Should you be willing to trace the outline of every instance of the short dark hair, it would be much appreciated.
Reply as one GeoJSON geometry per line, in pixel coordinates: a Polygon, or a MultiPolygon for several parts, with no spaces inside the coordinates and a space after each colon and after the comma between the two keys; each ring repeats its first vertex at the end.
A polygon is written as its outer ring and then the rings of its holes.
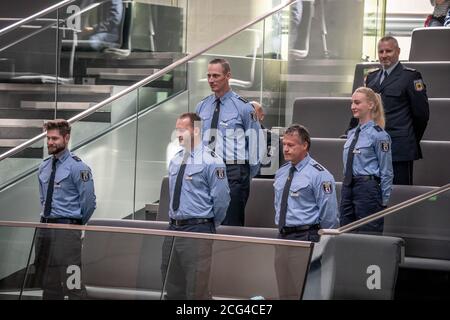
{"type": "Polygon", "coordinates": [[[378,43],[392,41],[398,49],[399,47],[399,45],[397,39],[392,36],[385,36],[381,38],[378,43]]]}
{"type": "Polygon", "coordinates": [[[221,58],[217,58],[210,61],[209,64],[221,64],[225,75],[231,71],[230,63],[225,59],[221,58]]]}
{"type": "Polygon", "coordinates": [[[54,119],[56,120],[51,120],[47,121],[44,125],[44,129],[45,131],[54,130],[58,130],[60,134],[60,135],[64,136],[71,133],[71,126],[68,122],[67,120],[61,119],[54,119]]]}
{"type": "Polygon", "coordinates": [[[183,113],[183,114],[179,116],[179,119],[183,119],[188,118],[190,121],[191,127],[194,128],[195,121],[201,121],[201,119],[196,113],[188,112],[187,113],[183,113]]]}
{"type": "Polygon", "coordinates": [[[311,140],[309,132],[307,128],[301,125],[297,124],[292,124],[292,125],[288,127],[284,134],[285,135],[292,135],[296,134],[300,137],[302,141],[307,143],[308,146],[307,149],[309,151],[311,144],[311,140]]]}

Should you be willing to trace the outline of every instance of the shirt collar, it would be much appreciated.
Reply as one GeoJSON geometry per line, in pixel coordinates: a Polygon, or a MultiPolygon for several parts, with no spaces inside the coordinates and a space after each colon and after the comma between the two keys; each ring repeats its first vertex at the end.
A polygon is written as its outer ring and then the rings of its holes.
{"type": "Polygon", "coordinates": [[[361,131],[366,129],[370,127],[373,127],[375,124],[373,120],[371,120],[361,126],[359,127],[361,127],[361,131]]]}
{"type": "Polygon", "coordinates": [[[203,148],[203,144],[201,143],[199,143],[193,150],[191,153],[191,158],[194,158],[197,154],[202,152],[203,148]]]}
{"type": "Polygon", "coordinates": [[[383,69],[383,73],[385,71],[387,71],[388,75],[392,74],[391,73],[399,63],[401,61],[397,61],[396,63],[387,69],[383,69]]]}
{"type": "MultiPolygon", "coordinates": [[[[221,103],[225,102],[223,101],[226,100],[228,98],[229,98],[233,95],[233,91],[230,89],[228,92],[223,95],[220,99],[221,103]]],[[[216,98],[217,100],[217,97],[216,98]]]]}
{"type": "Polygon", "coordinates": [[[67,148],[61,155],[58,159],[59,162],[63,163],[70,155],[70,152],[67,148]]]}
{"type": "Polygon", "coordinates": [[[309,154],[309,152],[304,159],[295,165],[296,171],[300,171],[310,162],[311,158],[309,154]]]}

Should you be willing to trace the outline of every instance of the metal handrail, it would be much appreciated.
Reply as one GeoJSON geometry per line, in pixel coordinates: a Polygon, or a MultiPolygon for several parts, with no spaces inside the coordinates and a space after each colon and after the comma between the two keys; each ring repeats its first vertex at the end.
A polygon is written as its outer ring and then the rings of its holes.
{"type": "Polygon", "coordinates": [[[76,0],[64,0],[60,2],[45,9],[30,16],[19,21],[4,28],[0,30],[0,36],[1,36],[26,24],[27,23],[47,14],[68,4],[75,1],[76,0]]]}
{"type": "MultiPolygon", "coordinates": [[[[106,105],[147,84],[173,70],[179,66],[199,56],[205,52],[218,45],[240,32],[246,29],[252,25],[261,21],[284,8],[297,1],[298,0],[287,0],[286,2],[279,5],[262,15],[231,32],[223,36],[218,40],[194,53],[188,55],[144,79],[125,89],[97,104],[73,117],[67,121],[71,124],[87,117],[106,105]]],[[[44,132],[13,148],[0,155],[0,161],[14,155],[44,138],[46,134],[44,132]]]]}
{"type": "Polygon", "coordinates": [[[337,235],[351,231],[360,227],[366,224],[394,213],[396,213],[402,209],[409,207],[415,204],[434,196],[441,194],[450,190],[450,183],[439,188],[420,195],[386,209],[373,214],[341,227],[337,229],[323,229],[319,230],[319,235],[337,235]]]}
{"type": "MultiPolygon", "coordinates": [[[[303,241],[279,239],[232,235],[189,232],[168,230],[122,227],[100,226],[64,224],[41,223],[33,222],[9,221],[0,221],[0,228],[4,227],[15,228],[31,228],[48,229],[71,230],[89,231],[96,232],[103,232],[127,234],[135,234],[153,236],[179,237],[186,238],[236,242],[241,242],[271,245],[284,245],[298,247],[310,248],[313,244],[308,241],[303,241]]],[[[161,224],[168,224],[168,222],[161,222],[161,224]]]]}

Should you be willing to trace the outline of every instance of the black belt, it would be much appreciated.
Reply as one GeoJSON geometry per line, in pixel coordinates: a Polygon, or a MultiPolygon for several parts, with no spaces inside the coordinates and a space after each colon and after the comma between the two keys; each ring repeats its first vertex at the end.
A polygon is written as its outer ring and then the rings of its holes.
{"type": "Polygon", "coordinates": [[[313,225],[308,225],[289,227],[283,227],[280,231],[280,233],[284,235],[287,234],[312,230],[318,230],[320,229],[320,225],[319,224],[315,224],[313,225]]]}
{"type": "Polygon", "coordinates": [[[353,177],[353,181],[364,181],[375,180],[379,183],[380,182],[380,178],[378,176],[372,175],[362,175],[360,176],[355,176],[353,177]]]}
{"type": "Polygon", "coordinates": [[[249,161],[247,160],[226,160],[228,161],[224,161],[226,166],[233,165],[248,165],[249,163],[249,161]]]}
{"type": "Polygon", "coordinates": [[[69,224],[73,224],[82,225],[82,221],[78,219],[68,218],[47,218],[41,217],[41,223],[50,223],[69,224]]]}
{"type": "Polygon", "coordinates": [[[213,222],[215,220],[212,218],[192,218],[190,219],[186,219],[180,220],[170,219],[170,224],[173,225],[177,226],[192,225],[202,224],[209,223],[213,222]]]}

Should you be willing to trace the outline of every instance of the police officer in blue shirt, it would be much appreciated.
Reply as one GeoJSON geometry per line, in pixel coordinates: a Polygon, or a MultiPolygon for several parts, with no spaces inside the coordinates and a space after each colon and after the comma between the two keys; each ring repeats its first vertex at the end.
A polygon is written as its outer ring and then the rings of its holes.
{"type": "MultiPolygon", "coordinates": [[[[40,200],[43,209],[41,216],[41,223],[72,224],[81,225],[87,222],[95,210],[96,202],[93,179],[91,170],[81,159],[74,155],[68,150],[71,128],[69,123],[65,120],[53,120],[46,123],[43,128],[47,131],[47,141],[48,153],[53,156],[43,161],[38,172],[40,200]]],[[[66,230],[38,229],[36,236],[36,262],[38,277],[42,280],[43,294],[43,299],[62,299],[66,296],[71,299],[77,299],[82,298],[84,293],[79,283],[69,288],[67,284],[67,277],[73,275],[70,270],[76,273],[75,276],[80,276],[81,256],[81,232],[76,230],[66,230]],[[76,265],[77,270],[73,269],[76,265]]]]}
{"type": "MultiPolygon", "coordinates": [[[[283,139],[283,151],[286,162],[276,173],[274,184],[275,198],[274,202],[276,214],[275,221],[279,229],[279,238],[293,240],[318,242],[320,238],[317,231],[321,228],[331,229],[339,226],[335,184],[333,176],[322,166],[308,155],[311,144],[310,135],[305,127],[298,125],[292,125],[285,132],[283,139]]],[[[303,267],[303,260],[296,255],[295,251],[277,246],[275,264],[280,299],[298,299],[301,291],[300,286],[303,280],[297,277],[297,271],[303,267]]],[[[320,268],[320,260],[311,265],[310,270],[320,268]]]]}
{"type": "MultiPolygon", "coordinates": [[[[201,143],[200,119],[196,113],[185,113],[178,118],[176,125],[177,136],[183,149],[177,153],[170,163],[169,168],[169,184],[170,204],[169,213],[170,221],[169,230],[206,233],[214,233],[225,217],[230,198],[225,166],[222,159],[206,146],[201,143]]],[[[167,278],[165,286],[167,299],[210,299],[209,288],[209,279],[211,259],[211,249],[212,241],[184,238],[176,238],[175,240],[171,237],[165,239],[163,246],[162,275],[163,279],[167,278]]]]}
{"type": "Polygon", "coordinates": [[[274,184],[275,198],[274,202],[276,214],[275,220],[280,232],[279,237],[283,239],[310,241],[320,241],[317,231],[321,228],[331,229],[339,226],[335,184],[335,180],[328,170],[311,158],[309,151],[311,143],[309,133],[305,127],[298,125],[292,125],[285,132],[283,139],[283,151],[286,162],[276,173],[274,184]]]}
{"type": "Polygon", "coordinates": [[[244,226],[245,206],[248,199],[251,178],[257,175],[259,168],[259,157],[258,152],[262,152],[263,148],[258,147],[258,138],[261,128],[252,105],[247,101],[232,91],[229,82],[231,78],[230,64],[225,59],[213,59],[208,66],[208,82],[214,94],[205,98],[197,105],[196,112],[202,120],[203,136],[203,142],[216,152],[224,160],[230,189],[231,201],[223,224],[244,226]]]}
{"type": "MultiPolygon", "coordinates": [[[[367,76],[365,85],[381,95],[385,112],[386,124],[385,129],[392,139],[392,154],[394,177],[393,184],[408,185],[413,185],[413,161],[423,158],[420,143],[426,129],[429,118],[429,107],[426,87],[420,73],[414,69],[404,67],[399,60],[400,50],[397,40],[389,35],[379,40],[378,45],[378,54],[380,63],[382,67],[371,72],[367,76]]],[[[358,119],[353,117],[350,123],[350,129],[358,126],[358,119]]]]}
{"type": "MultiPolygon", "coordinates": [[[[353,93],[351,109],[354,117],[359,120],[358,126],[349,131],[348,138],[344,146],[343,156],[344,164],[344,178],[341,196],[340,213],[340,219],[343,226],[379,211],[387,206],[391,192],[393,177],[391,146],[391,139],[387,132],[383,130],[385,120],[381,97],[370,88],[360,87],[353,93]]],[[[383,233],[383,218],[359,227],[358,231],[364,232],[383,233]]]]}

